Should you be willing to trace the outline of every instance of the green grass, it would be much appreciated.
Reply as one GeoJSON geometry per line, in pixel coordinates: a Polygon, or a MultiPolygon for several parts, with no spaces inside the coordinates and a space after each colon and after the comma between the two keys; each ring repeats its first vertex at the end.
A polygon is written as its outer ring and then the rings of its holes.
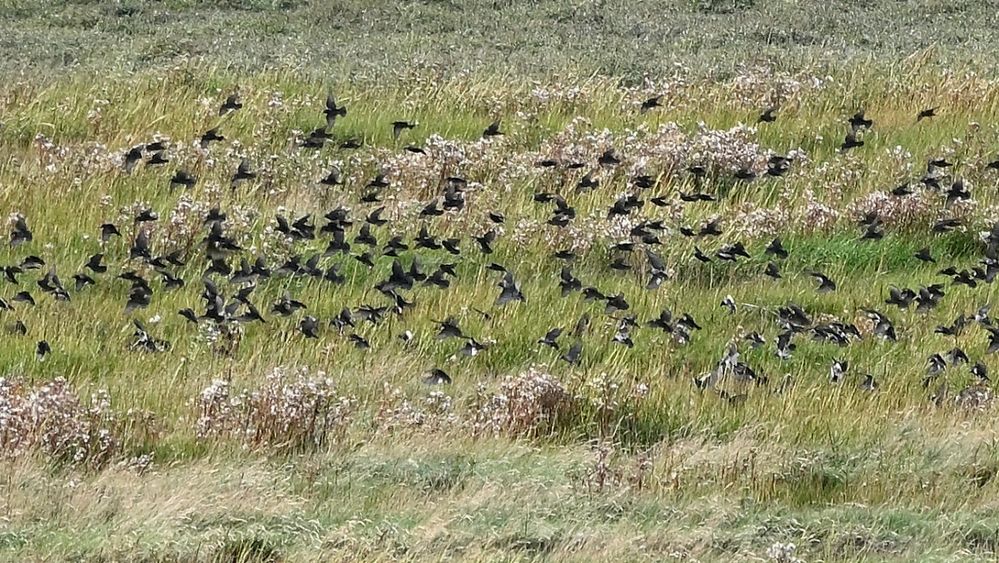
{"type": "MultiPolygon", "coordinates": [[[[933,330],[996,300],[996,286],[954,287],[936,270],[973,267],[985,248],[977,236],[999,219],[999,175],[983,165],[999,157],[999,85],[993,78],[996,16],[983,3],[706,1],[665,3],[523,2],[25,2],[0,3],[0,77],[0,211],[25,215],[35,239],[22,247],[0,246],[0,266],[37,253],[50,265],[0,285],[0,299],[29,289],[39,303],[0,312],[0,326],[22,319],[28,335],[2,334],[0,374],[36,386],[65,376],[82,398],[106,388],[123,423],[115,457],[98,468],[33,451],[0,451],[0,560],[300,561],[321,560],[767,560],[774,543],[794,543],[797,556],[810,561],[983,561],[996,556],[997,451],[994,412],[930,404],[938,383],[923,388],[927,356],[957,346],[995,370],[984,329],[972,325],[956,339],[933,330]],[[272,233],[275,212],[294,218],[348,205],[358,222],[377,205],[358,203],[364,184],[382,170],[394,181],[384,204],[392,224],[372,229],[381,244],[426,224],[435,235],[462,238],[462,257],[421,251],[425,271],[456,261],[458,276],[449,290],[417,287],[409,313],[356,328],[373,346],[362,352],[325,323],[344,307],[386,302],[371,286],[388,275],[392,259],[379,256],[371,272],[349,257],[325,258],[347,278],[339,287],[309,278],[276,277],[260,283],[252,298],[268,322],[249,325],[231,354],[218,354],[176,310],[200,304],[202,215],[214,204],[230,213],[226,230],[276,268],[293,252],[306,257],[326,249],[327,236],[291,247],[272,233]],[[354,413],[323,447],[244,446],[233,433],[201,440],[196,433],[199,394],[216,379],[230,380],[234,390],[257,389],[279,365],[326,372],[354,413]],[[627,272],[610,271],[608,246],[628,236],[603,220],[633,172],[652,172],[661,183],[643,199],[693,190],[686,166],[705,159],[713,166],[705,187],[720,201],[658,208],[647,202],[631,219],[663,219],[661,254],[674,273],[657,291],[646,290],[646,259],[637,251],[627,272]],[[633,350],[611,342],[617,324],[600,303],[559,295],[553,250],[579,246],[573,274],[606,294],[624,293],[640,323],[667,309],[692,315],[702,327],[685,346],[652,328],[635,328],[633,350]],[[532,367],[560,381],[569,396],[562,409],[525,431],[476,427],[477,404],[532,367]],[[922,176],[927,159],[943,155],[971,188],[975,203],[946,208],[938,195],[900,211],[883,202],[885,239],[862,243],[856,220],[873,195],[922,176]],[[866,337],[845,348],[800,336],[790,361],[774,356],[775,309],[794,301],[816,318],[856,323],[866,337]],[[725,391],[749,395],[736,405],[694,387],[692,379],[714,368],[730,339],[761,331],[768,345],[756,351],[740,343],[741,359],[770,380],[765,387],[723,381],[725,391]],[[142,205],[161,213],[152,235],[155,255],[179,248],[192,260],[177,272],[188,284],[166,292],[152,268],[127,258],[134,208],[142,205]],[[626,160],[617,170],[603,170],[600,189],[579,196],[572,188],[585,171],[544,173],[532,165],[544,157],[592,160],[610,145],[626,160]],[[335,139],[363,138],[360,151],[298,149],[293,137],[318,126],[327,90],[350,109],[334,128],[335,139]],[[786,177],[745,183],[727,177],[745,153],[803,151],[786,177]],[[580,365],[572,367],[535,342],[550,328],[570,329],[584,312],[592,316],[580,365]],[[415,216],[452,173],[471,181],[465,212],[426,221],[415,216]],[[157,134],[171,139],[171,165],[121,172],[120,152],[157,134]],[[916,288],[941,281],[948,295],[928,314],[884,305],[889,286],[916,288]],[[268,310],[286,290],[325,324],[317,341],[296,330],[302,313],[282,319],[268,310]],[[437,320],[451,315],[468,335],[496,342],[474,358],[456,355],[461,342],[436,340],[437,320]],[[148,276],[155,290],[150,307],[125,315],[129,284],[113,276],[131,267],[148,276]],[[552,208],[531,202],[532,193],[562,192],[579,213],[570,230],[545,226],[552,208]],[[845,120],[861,107],[876,121],[862,148],[840,154],[845,120]],[[492,261],[513,270],[528,302],[495,307],[499,275],[485,268],[492,261]],[[110,266],[96,287],[74,292],[71,277],[98,250],[110,266]],[[763,277],[764,249],[776,233],[791,252],[778,281],[763,277]],[[888,344],[870,335],[862,307],[875,307],[893,319],[900,341],[888,344]],[[470,237],[486,231],[488,209],[508,217],[492,255],[480,255],[470,237]],[[154,355],[130,350],[133,317],[172,347],[154,355]],[[704,264],[693,259],[695,245],[709,254],[734,241],[744,242],[752,259],[704,264]],[[43,294],[34,282],[51,266],[71,291],[69,304],[43,294]],[[688,239],[675,231],[718,215],[726,231],[720,238],[688,239]],[[251,160],[261,177],[231,192],[228,179],[243,156],[251,160]],[[200,155],[191,142],[216,125],[228,140],[200,155]],[[192,190],[169,189],[169,177],[181,165],[200,177],[192,190]],[[452,374],[454,385],[430,390],[420,380],[432,366],[452,374]],[[967,226],[944,236],[929,233],[933,221],[954,214],[967,226]],[[348,185],[328,191],[315,183],[336,164],[348,185]],[[851,374],[838,387],[828,381],[833,359],[849,360],[851,374]],[[808,273],[818,270],[837,281],[837,291],[819,295],[808,273]],[[98,225],[116,222],[127,240],[98,243],[98,225]],[[220,119],[216,107],[237,90],[246,107],[220,119]],[[435,414],[427,398],[436,389],[453,399],[447,416],[435,414]],[[779,100],[778,122],[739,130],[779,100]],[[389,123],[413,119],[421,125],[396,142],[389,123]],[[504,137],[480,143],[483,128],[501,118],[504,137]],[[664,108],[641,115],[638,103],[664,93],[664,108]],[[406,424],[406,403],[424,413],[423,425],[406,424]],[[940,105],[940,117],[916,123],[917,110],[940,105]],[[876,394],[857,388],[864,372],[878,378],[876,394]],[[939,259],[935,266],[912,257],[924,245],[939,259]],[[33,356],[41,338],[54,350],[42,363],[33,356]],[[405,156],[408,143],[429,147],[429,157],[405,156]],[[733,315],[719,305],[728,294],[739,306],[733,315]],[[408,346],[396,337],[406,329],[416,336],[408,346]],[[151,454],[151,468],[132,458],[151,454]]],[[[953,395],[974,381],[965,365],[942,375],[953,395]]]]}

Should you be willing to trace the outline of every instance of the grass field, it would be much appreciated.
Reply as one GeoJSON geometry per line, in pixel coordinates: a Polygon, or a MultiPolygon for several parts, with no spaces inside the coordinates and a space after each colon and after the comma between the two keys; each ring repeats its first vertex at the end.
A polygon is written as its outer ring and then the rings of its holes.
{"type": "MultiPolygon", "coordinates": [[[[988,235],[999,217],[999,110],[997,16],[986,3],[708,0],[677,2],[389,2],[6,1],[0,4],[0,206],[11,241],[0,253],[0,560],[21,561],[562,561],[961,561],[999,558],[999,440],[990,384],[972,374],[973,364],[996,370],[987,309],[997,294],[984,269],[988,235]],[[215,206],[228,215],[219,225],[241,250],[226,256],[230,268],[262,258],[274,275],[256,278],[250,300],[267,322],[188,322],[178,310],[204,311],[207,214],[215,206]],[[461,254],[433,248],[398,252],[406,269],[417,253],[425,275],[454,263],[449,288],[422,283],[400,293],[413,307],[370,323],[362,311],[394,304],[373,286],[391,275],[393,259],[382,250],[393,235],[411,245],[422,226],[438,239],[458,238],[461,254]],[[578,254],[568,266],[581,285],[627,299],[626,311],[558,289],[564,249],[578,254]],[[787,358],[777,355],[780,309],[794,302],[811,317],[787,358]],[[349,253],[326,255],[325,213],[350,208],[349,253]],[[322,149],[300,146],[317,126],[329,92],[347,109],[322,149]],[[890,288],[922,289],[935,283],[946,293],[925,309],[885,304],[890,288]],[[426,218],[420,211],[441,198],[450,176],[463,179],[463,207],[426,218]],[[129,148],[163,140],[167,164],[122,167],[129,148]],[[381,206],[386,224],[373,226],[372,267],[352,258],[368,248],[355,239],[368,214],[381,206]],[[538,193],[559,193],[576,212],[564,228],[548,224],[555,205],[534,201],[538,193]],[[814,338],[814,327],[835,322],[857,329],[844,346],[814,338]],[[875,124],[857,131],[863,146],[842,150],[849,118],[861,109],[875,124]],[[507,268],[526,300],[498,304],[502,278],[489,264],[507,268]],[[664,310],[694,318],[701,329],[647,326],[664,310]],[[928,358],[957,348],[969,356],[928,378],[928,358]],[[137,283],[116,276],[129,270],[150,285],[149,304],[126,309],[137,283]],[[315,239],[281,232],[275,215],[314,224],[315,239]],[[320,259],[316,276],[279,272],[292,257],[320,259]],[[470,339],[437,337],[446,316],[484,348],[466,355],[470,339]],[[650,290],[647,248],[666,264],[661,288],[650,290]],[[732,346],[756,378],[717,367],[732,346]],[[981,271],[972,288],[939,271],[947,267],[981,271]],[[884,339],[865,308],[887,316],[898,338],[884,339]],[[285,317],[271,311],[285,294],[307,305],[285,317]],[[626,215],[607,212],[628,193],[644,201],[626,215]],[[880,238],[865,241],[859,220],[873,212],[880,238]],[[717,253],[741,242],[751,257],[725,262],[717,253]],[[363,201],[379,173],[388,181],[379,202],[363,201]],[[256,175],[232,188],[232,176],[244,158],[256,175]],[[68,300],[42,287],[50,271],[62,280],[68,300]],[[766,174],[773,154],[791,158],[781,176],[766,174]],[[563,328],[558,350],[537,343],[552,328],[563,328]],[[718,218],[721,235],[684,236],[718,218]],[[763,253],[776,236],[790,252],[786,259],[763,253]],[[631,314],[633,348],[614,340],[631,314]],[[198,178],[189,189],[170,183],[178,169],[198,178]],[[434,367],[451,375],[450,385],[425,384],[434,367]],[[220,117],[219,106],[236,93],[243,107],[220,117]],[[814,271],[835,281],[835,292],[818,292],[814,271]],[[343,308],[353,310],[356,326],[332,326],[343,308]],[[213,127],[226,138],[205,148],[198,139],[213,127]],[[149,238],[149,258],[129,256],[141,237],[149,238]],[[488,255],[474,239],[491,230],[497,234],[488,255]],[[95,253],[103,254],[106,273],[84,267],[95,253]],[[122,236],[100,240],[104,223],[116,224],[122,236]],[[318,320],[317,339],[300,329],[310,315],[318,320]],[[830,381],[837,360],[850,365],[841,381],[830,381]],[[578,363],[563,360],[576,341],[582,346],[578,363]],[[78,289],[76,273],[88,273],[97,283],[78,289]],[[611,249],[627,239],[637,244],[632,254],[611,249]],[[418,124],[394,138],[397,119],[418,124]],[[757,122],[768,107],[778,107],[773,123],[757,122]],[[768,262],[780,267],[781,280],[763,275],[768,262]],[[717,201],[683,201],[699,189],[717,201]],[[592,191],[577,188],[584,177],[600,181],[592,191]],[[942,220],[956,220],[957,228],[935,233],[942,220]],[[597,164],[610,148],[621,162],[597,164]],[[333,169],[343,184],[319,183],[333,169]],[[766,343],[755,348],[746,337],[755,331],[766,343]],[[503,136],[482,136],[498,120],[503,136]],[[171,289],[163,270],[186,283],[171,289]],[[663,107],[639,110],[654,95],[663,107]],[[926,247],[936,263],[913,256],[926,247]],[[321,279],[332,266],[343,279],[321,279]],[[913,194],[891,195],[904,182],[913,194]],[[159,219],[135,221],[147,209],[159,219]],[[645,174],[655,186],[635,188],[645,174]]],[[[235,316],[250,310],[232,295],[250,284],[210,274],[235,316]]]]}

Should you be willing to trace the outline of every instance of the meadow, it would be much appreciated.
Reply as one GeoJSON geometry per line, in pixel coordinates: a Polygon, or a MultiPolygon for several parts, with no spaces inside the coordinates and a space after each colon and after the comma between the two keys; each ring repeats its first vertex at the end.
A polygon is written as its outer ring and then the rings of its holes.
{"type": "Polygon", "coordinates": [[[997,17],[984,2],[685,2],[385,2],[9,1],[0,4],[0,212],[9,241],[0,252],[0,561],[596,561],[954,561],[994,559],[999,548],[999,446],[989,368],[996,369],[991,320],[999,226],[999,78],[994,58],[997,17]],[[345,109],[314,148],[330,94],[345,109]],[[418,248],[420,230],[457,248],[418,248]],[[413,279],[386,290],[396,260],[413,279]],[[894,287],[914,290],[903,307],[885,303],[894,287]],[[351,249],[330,251],[338,229],[351,249]],[[792,304],[808,316],[807,322],[788,321],[792,304]],[[181,169],[193,178],[190,187],[173,180],[181,169]],[[557,327],[556,347],[539,342],[557,327]],[[817,272],[836,284],[820,292],[817,272]],[[788,255],[766,251],[778,238],[788,255]],[[843,147],[848,131],[864,145],[843,147]],[[873,124],[850,126],[860,112],[873,124]],[[225,140],[204,142],[210,129],[225,140]]]}

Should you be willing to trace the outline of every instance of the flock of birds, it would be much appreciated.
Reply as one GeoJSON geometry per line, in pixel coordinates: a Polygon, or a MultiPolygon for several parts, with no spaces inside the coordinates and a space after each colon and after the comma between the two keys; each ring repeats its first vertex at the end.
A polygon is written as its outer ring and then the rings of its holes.
{"type": "MultiPolygon", "coordinates": [[[[283,264],[269,264],[262,256],[252,256],[226,231],[227,212],[214,206],[204,218],[204,236],[195,250],[155,253],[146,225],[160,219],[153,209],[144,209],[132,219],[131,231],[109,222],[96,227],[103,245],[126,244],[128,259],[113,272],[103,253],[93,254],[72,277],[72,291],[42,258],[33,254],[0,269],[5,280],[20,287],[30,271],[46,271],[34,281],[38,289],[58,301],[71,302],[71,295],[99,283],[114,283],[110,277],[130,285],[124,308],[126,315],[149,306],[158,291],[170,291],[188,284],[177,272],[191,264],[205,264],[200,279],[202,306],[182,308],[177,314],[191,324],[212,323],[222,328],[241,323],[266,323],[268,317],[298,317],[297,328],[303,338],[318,339],[329,326],[362,350],[372,345],[354,329],[363,321],[378,325],[388,315],[403,315],[414,306],[413,294],[420,286],[447,290],[457,276],[457,260],[469,254],[490,255],[499,237],[495,227],[468,237],[474,248],[464,247],[465,239],[434,236],[428,219],[464,209],[467,181],[459,176],[443,179],[440,194],[419,212],[424,220],[412,240],[398,234],[385,239],[375,230],[387,223],[380,206],[357,218],[344,206],[325,213],[319,226],[310,214],[299,217],[274,216],[276,230],[302,246],[318,239],[325,241],[326,249],[308,256],[294,255],[283,264]],[[303,276],[334,285],[346,283],[336,256],[352,259],[371,269],[380,256],[392,258],[390,274],[372,282],[384,302],[346,307],[328,319],[318,319],[305,304],[287,292],[266,307],[254,302],[254,290],[274,277],[303,276]],[[422,265],[428,259],[438,264],[431,272],[422,265]]],[[[562,263],[557,282],[562,297],[578,294],[587,301],[600,303],[617,326],[613,342],[632,348],[632,334],[639,329],[664,331],[682,345],[701,327],[690,313],[674,315],[669,309],[640,322],[623,293],[609,294],[577,278],[573,271],[574,252],[559,249],[552,258],[562,263]]],[[[866,336],[851,321],[816,321],[801,306],[791,303],[776,310],[777,334],[772,340],[755,331],[744,336],[741,342],[755,349],[773,344],[776,356],[789,359],[801,337],[846,346],[866,336]]],[[[656,249],[670,228],[662,220],[646,219],[631,229],[630,239],[611,246],[609,270],[634,271],[633,256],[644,257],[649,291],[657,288],[670,276],[670,268],[656,249]]],[[[715,369],[693,379],[698,390],[712,389],[733,403],[746,397],[721,385],[727,379],[762,386],[768,380],[740,359],[738,342],[729,343],[715,369]]],[[[989,233],[981,260],[970,268],[945,267],[938,273],[971,288],[993,282],[999,272],[999,223],[989,233]]],[[[547,224],[559,229],[571,223],[578,213],[566,198],[600,188],[596,174],[588,173],[558,193],[534,193],[533,202],[553,209],[547,224]]],[[[974,384],[964,391],[990,395],[988,369],[957,347],[929,357],[924,385],[928,386],[951,366],[968,363],[974,384]]],[[[554,349],[565,363],[579,364],[590,319],[586,313],[571,327],[554,327],[537,337],[540,345],[554,349]]],[[[317,149],[336,142],[341,150],[361,147],[360,140],[336,141],[332,132],[337,119],[346,117],[348,110],[329,95],[322,113],[326,121],[302,139],[302,149],[317,149]]],[[[920,311],[934,309],[947,294],[944,283],[920,287],[891,289],[884,305],[920,311]]],[[[986,306],[936,329],[937,333],[956,337],[974,325],[989,335],[985,353],[999,352],[999,329],[986,306]]],[[[961,179],[950,181],[944,171],[952,165],[944,159],[932,159],[919,185],[943,193],[946,203],[972,196],[961,179]]],[[[643,175],[628,178],[629,191],[610,205],[607,216],[628,215],[644,206],[643,193],[657,189],[657,177],[643,175]]],[[[127,174],[137,167],[169,165],[168,143],[158,141],[136,146],[125,152],[122,167],[127,174]]],[[[498,279],[494,308],[527,300],[514,271],[493,261],[486,266],[498,279]]],[[[491,346],[465,333],[454,316],[436,322],[436,338],[462,341],[461,354],[474,356],[491,346]]],[[[609,169],[622,163],[612,148],[592,162],[537,161],[542,169],[609,169]]],[[[688,168],[695,191],[678,194],[682,202],[714,202],[718,197],[706,191],[708,169],[696,163],[688,168]]],[[[841,151],[863,146],[863,134],[875,125],[861,110],[849,119],[841,151]]],[[[890,317],[874,307],[862,310],[872,324],[871,337],[896,342],[898,333],[890,317]]],[[[712,256],[695,247],[694,260],[737,262],[752,255],[741,242],[722,245],[712,256]]],[[[774,279],[782,278],[781,264],[791,253],[776,237],[762,251],[770,259],[761,274],[774,279]]],[[[168,351],[170,343],[153,336],[145,325],[135,316],[133,348],[150,351],[168,351]]],[[[715,237],[724,233],[719,219],[679,228],[680,235],[696,239],[715,237]]],[[[19,247],[35,240],[27,218],[18,215],[9,232],[10,247],[19,247]]],[[[883,222],[875,213],[860,217],[861,240],[879,240],[883,235],[883,222]]],[[[363,188],[360,202],[376,205],[390,182],[379,174],[363,188]]],[[[30,287],[0,301],[0,313],[36,304],[30,287]]],[[[233,189],[258,177],[251,163],[243,158],[230,178],[233,189]]],[[[780,178],[794,165],[793,158],[777,155],[770,157],[765,175],[780,178]]],[[[836,384],[851,376],[849,362],[837,359],[830,368],[829,379],[836,384]]],[[[177,168],[170,181],[172,186],[193,187],[199,179],[187,170],[177,168]]],[[[820,272],[810,272],[820,293],[837,291],[836,281],[820,272]]],[[[431,385],[451,383],[451,375],[434,367],[423,381],[431,385]]],[[[201,147],[226,141],[218,126],[200,136],[201,147]]],[[[230,95],[219,108],[219,116],[242,109],[238,95],[230,95]]],[[[418,124],[402,120],[390,123],[395,140],[418,124]]],[[[962,225],[949,218],[932,225],[932,232],[947,232],[962,225]]],[[[339,170],[334,170],[319,182],[330,187],[345,184],[339,170]]],[[[860,388],[873,392],[879,385],[871,373],[858,377],[860,388]]],[[[758,175],[746,167],[734,172],[735,181],[750,182],[758,175]]],[[[41,361],[53,351],[47,340],[37,341],[36,357],[41,361]]],[[[777,121],[778,108],[769,108],[758,117],[759,124],[777,121]]],[[[25,336],[29,330],[22,319],[7,325],[8,331],[25,336]]],[[[905,184],[891,191],[895,197],[905,197],[920,187],[905,184]]],[[[482,132],[485,137],[504,135],[497,120],[482,132]]],[[[643,114],[662,105],[658,96],[641,104],[643,114]]],[[[504,214],[494,210],[487,215],[495,226],[507,222],[504,214]]],[[[914,254],[921,262],[936,262],[927,247],[914,254]]],[[[670,205],[667,195],[646,197],[653,206],[670,205]]],[[[937,107],[918,112],[917,121],[935,117],[937,107]]],[[[720,304],[734,313],[739,305],[727,296],[720,304]]],[[[414,334],[407,330],[397,337],[410,342],[414,334]]],[[[409,145],[404,150],[425,153],[419,146],[409,145]]],[[[998,160],[986,166],[999,173],[998,160]]],[[[474,309],[488,319],[490,312],[474,309]]],[[[944,387],[934,397],[946,396],[944,387]]]]}

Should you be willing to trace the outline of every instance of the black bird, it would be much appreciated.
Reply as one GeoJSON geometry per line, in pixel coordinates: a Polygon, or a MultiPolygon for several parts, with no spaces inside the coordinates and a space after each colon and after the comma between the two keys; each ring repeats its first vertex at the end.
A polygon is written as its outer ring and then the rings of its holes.
{"type": "Polygon", "coordinates": [[[893,324],[890,319],[878,311],[871,309],[863,309],[867,316],[875,325],[873,330],[874,334],[882,338],[893,342],[897,340],[896,332],[893,324]]]}
{"type": "Polygon", "coordinates": [[[141,161],[143,148],[142,144],[137,146],[133,147],[125,153],[123,160],[123,167],[126,173],[126,174],[131,173],[137,163],[141,161]]]}
{"type": "Polygon", "coordinates": [[[551,347],[556,350],[560,348],[557,340],[561,335],[564,329],[560,328],[555,328],[548,331],[545,336],[538,340],[536,343],[551,347]]]}
{"type": "Polygon", "coordinates": [[[973,376],[975,376],[979,383],[989,383],[990,379],[988,376],[988,368],[984,363],[980,362],[976,362],[974,366],[970,369],[973,376]]]}
{"type": "Polygon", "coordinates": [[[625,311],[630,309],[630,305],[625,298],[623,294],[620,293],[612,296],[607,296],[607,301],[605,307],[605,314],[610,315],[618,311],[625,311]]]}
{"type": "Polygon", "coordinates": [[[640,112],[643,114],[654,108],[662,107],[661,101],[663,96],[659,95],[645,100],[641,105],[640,112]]]}
{"type": "Polygon", "coordinates": [[[310,132],[301,142],[300,146],[304,148],[313,148],[318,149],[324,147],[328,141],[332,139],[333,135],[328,132],[326,127],[318,127],[310,132]]]}
{"type": "Polygon", "coordinates": [[[910,195],[914,193],[910,188],[908,183],[904,183],[891,190],[891,195],[898,197],[902,197],[910,195]]]}
{"type": "Polygon", "coordinates": [[[716,256],[723,261],[730,261],[735,262],[739,257],[750,258],[752,257],[746,250],[744,246],[741,242],[736,242],[736,243],[725,245],[716,252],[716,256]]]}
{"type": "Polygon", "coordinates": [[[289,316],[298,310],[305,309],[306,305],[301,302],[291,298],[290,293],[286,292],[273,305],[271,311],[272,312],[281,316],[289,316]]]}
{"type": "Polygon", "coordinates": [[[87,275],[81,273],[77,273],[72,276],[75,282],[75,287],[76,291],[81,291],[89,285],[93,285],[96,283],[94,279],[87,275]]]}
{"type": "Polygon", "coordinates": [[[492,244],[496,238],[496,230],[491,229],[480,236],[473,237],[475,241],[479,244],[481,252],[485,254],[492,254],[493,252],[492,244]]]}
{"type": "Polygon", "coordinates": [[[952,231],[963,224],[960,219],[953,218],[951,219],[942,219],[933,224],[932,232],[937,233],[944,233],[952,231]]]}
{"type": "Polygon", "coordinates": [[[520,286],[514,279],[512,272],[507,271],[499,285],[502,290],[496,301],[496,305],[503,305],[512,301],[526,301],[525,297],[521,291],[520,286]]]}
{"type": "Polygon", "coordinates": [[[866,226],[864,233],[860,237],[861,240],[878,240],[882,239],[884,235],[884,231],[880,228],[880,223],[876,222],[866,226]]]}
{"type": "Polygon", "coordinates": [[[177,170],[170,181],[170,185],[180,185],[189,188],[193,187],[196,183],[197,179],[195,176],[184,170],[177,170]]]}
{"type": "Polygon", "coordinates": [[[582,282],[572,274],[570,267],[566,266],[563,266],[560,272],[560,279],[559,284],[562,297],[564,297],[573,292],[582,290],[582,282]]]}
{"type": "Polygon", "coordinates": [[[860,389],[864,391],[872,392],[878,390],[878,385],[873,375],[871,374],[866,374],[863,381],[860,385],[860,389]]]}
{"type": "Polygon", "coordinates": [[[131,288],[125,307],[125,312],[129,313],[135,309],[147,307],[151,303],[152,291],[146,286],[140,285],[136,285],[131,288]]]}
{"type": "Polygon", "coordinates": [[[10,246],[16,247],[32,241],[33,239],[33,234],[27,225],[25,217],[21,215],[17,215],[15,219],[14,224],[10,233],[10,246]]]}
{"type": "Polygon", "coordinates": [[[46,340],[42,340],[37,342],[36,347],[36,358],[38,362],[44,361],[46,355],[51,354],[51,348],[49,344],[46,340]]]}
{"type": "Polygon", "coordinates": [[[178,314],[185,318],[191,323],[198,324],[198,319],[196,314],[193,309],[189,308],[183,308],[178,311],[178,314]]]}
{"type": "Polygon", "coordinates": [[[393,138],[398,139],[403,131],[413,129],[418,125],[414,122],[411,122],[399,120],[392,123],[393,131],[393,138]]]}
{"type": "Polygon", "coordinates": [[[967,189],[963,180],[957,179],[946,192],[946,198],[945,205],[949,206],[956,201],[970,199],[972,196],[969,190],[967,189]]]}
{"type": "Polygon", "coordinates": [[[770,123],[775,122],[777,118],[776,116],[777,108],[775,107],[768,107],[758,118],[757,123],[770,123]]]}
{"type": "Polygon", "coordinates": [[[39,257],[34,255],[29,255],[22,260],[20,264],[20,268],[24,270],[31,270],[38,269],[45,266],[45,261],[39,257]]]}
{"type": "Polygon", "coordinates": [[[345,117],[347,114],[347,108],[344,106],[338,106],[332,93],[327,95],[323,112],[326,119],[326,129],[331,129],[333,126],[337,117],[345,117]]]}
{"type": "Polygon", "coordinates": [[[582,177],[577,184],[576,188],[577,192],[582,193],[593,190],[599,187],[600,183],[599,178],[595,178],[592,173],[588,173],[582,177]]]}
{"type": "Polygon", "coordinates": [[[445,340],[451,338],[465,338],[465,336],[458,325],[457,320],[453,317],[449,317],[442,321],[435,321],[440,325],[436,337],[437,340],[445,340]]]}
{"type": "Polygon", "coordinates": [[[845,152],[851,149],[864,146],[864,140],[858,140],[856,130],[852,130],[847,133],[843,142],[840,147],[841,152],[845,152]]]}
{"type": "Polygon", "coordinates": [[[916,251],[914,257],[924,262],[932,263],[936,263],[936,260],[932,256],[929,247],[924,247],[916,251]]]}
{"type": "Polygon", "coordinates": [[[433,368],[423,380],[423,383],[429,385],[433,385],[452,384],[452,377],[439,368],[433,368]]]}
{"type": "Polygon", "coordinates": [[[154,166],[161,165],[169,163],[169,159],[165,156],[165,151],[156,151],[151,155],[146,162],[146,166],[154,166]]]}
{"type": "Polygon", "coordinates": [[[736,313],[737,307],[736,303],[731,295],[727,295],[721,302],[721,306],[727,309],[732,314],[736,313]]]}
{"type": "Polygon", "coordinates": [[[248,159],[243,158],[240,162],[232,178],[231,183],[232,190],[236,188],[239,182],[253,179],[257,177],[257,173],[252,170],[252,166],[248,159]]]}
{"type": "Polygon", "coordinates": [[[333,186],[342,185],[343,183],[340,170],[334,168],[323,178],[319,182],[320,184],[328,186],[333,186]]]}
{"type": "Polygon", "coordinates": [[[647,289],[657,289],[661,284],[665,280],[669,277],[669,270],[661,256],[647,249],[645,251],[648,263],[650,279],[647,285],[647,289]]]}
{"type": "Polygon", "coordinates": [[[244,105],[240,102],[238,94],[234,93],[228,96],[219,109],[218,115],[221,116],[227,113],[241,109],[244,105]]]}
{"type": "Polygon", "coordinates": [[[560,358],[570,364],[577,364],[580,362],[582,351],[582,340],[576,340],[565,354],[560,358]]]}
{"type": "Polygon", "coordinates": [[[852,129],[857,130],[863,128],[871,128],[873,125],[873,120],[866,118],[865,113],[863,110],[856,112],[849,120],[849,123],[852,129]]]}
{"type": "Polygon", "coordinates": [[[764,270],[764,274],[774,279],[781,279],[782,277],[778,267],[772,262],[768,262],[764,270]]]}
{"type": "Polygon", "coordinates": [[[889,287],[889,297],[885,300],[885,304],[894,305],[902,309],[907,309],[916,298],[917,294],[910,289],[901,289],[894,287],[889,287]]]}
{"type": "Polygon", "coordinates": [[[314,339],[318,339],[318,328],[319,324],[317,319],[315,317],[307,315],[300,320],[299,329],[306,338],[314,339]]]}
{"type": "Polygon", "coordinates": [[[703,225],[698,232],[698,236],[720,236],[723,232],[720,226],[720,218],[717,217],[710,220],[703,225]]]}
{"type": "Polygon", "coordinates": [[[218,128],[212,128],[203,134],[200,139],[200,145],[202,149],[206,149],[211,142],[220,142],[225,140],[225,137],[218,132],[218,128]]]}
{"type": "Polygon", "coordinates": [[[101,242],[106,243],[112,236],[116,236],[121,237],[121,234],[115,225],[110,223],[105,223],[100,226],[100,238],[101,242]]]}
{"type": "Polygon", "coordinates": [[[349,335],[348,339],[353,343],[356,348],[361,349],[370,349],[370,343],[365,338],[355,333],[350,335],[349,335]]]}
{"type": "Polygon", "coordinates": [[[496,120],[489,125],[483,132],[482,136],[487,137],[502,136],[504,133],[500,131],[500,121],[496,120]]]}
{"type": "Polygon", "coordinates": [[[820,272],[813,272],[808,274],[820,283],[816,289],[819,293],[823,293],[835,291],[836,287],[835,282],[820,272]]]}
{"type": "Polygon", "coordinates": [[[836,359],[833,363],[830,369],[830,381],[835,384],[840,382],[847,373],[849,368],[848,361],[836,359]]]}
{"type": "Polygon", "coordinates": [[[991,354],[999,351],[999,328],[994,327],[985,325],[984,327],[989,334],[989,340],[987,348],[985,353],[991,354]]]}
{"type": "Polygon", "coordinates": [[[598,164],[602,166],[615,166],[621,163],[620,159],[615,153],[613,147],[603,152],[598,159],[598,164]]]}
{"type": "Polygon", "coordinates": [[[133,221],[137,224],[147,222],[153,222],[159,220],[159,215],[155,211],[150,208],[146,208],[142,210],[135,216],[133,221]]]}
{"type": "Polygon", "coordinates": [[[946,357],[953,366],[959,365],[962,363],[970,363],[970,360],[966,353],[958,347],[954,347],[945,354],[946,357]]]}
{"type": "Polygon", "coordinates": [[[936,111],[937,107],[933,107],[931,108],[925,109],[921,111],[917,114],[916,122],[920,121],[925,118],[929,118],[937,116],[936,111]]]}

